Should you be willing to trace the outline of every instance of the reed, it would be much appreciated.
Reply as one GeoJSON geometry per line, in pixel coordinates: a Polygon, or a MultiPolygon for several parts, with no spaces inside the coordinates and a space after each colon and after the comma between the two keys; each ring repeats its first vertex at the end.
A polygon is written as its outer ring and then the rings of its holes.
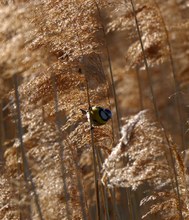
{"type": "Polygon", "coordinates": [[[0,2],[0,138],[0,160],[1,164],[0,191],[0,219],[36,219],[54,220],[61,219],[120,220],[124,219],[135,220],[143,219],[150,220],[189,220],[188,195],[188,185],[187,146],[189,142],[187,122],[188,86],[188,8],[185,2],[150,0],[121,0],[117,1],[101,0],[47,0],[38,1],[18,0],[5,0],[0,2]],[[104,125],[93,127],[92,122],[81,113],[80,109],[87,110],[94,105],[112,109],[113,118],[104,125]],[[168,97],[175,97],[175,103],[168,97]]]}

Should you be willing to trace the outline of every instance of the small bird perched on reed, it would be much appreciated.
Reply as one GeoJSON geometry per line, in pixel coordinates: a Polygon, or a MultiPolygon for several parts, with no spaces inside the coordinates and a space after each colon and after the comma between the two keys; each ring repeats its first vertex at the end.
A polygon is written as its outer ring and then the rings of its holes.
{"type": "Polygon", "coordinates": [[[109,119],[111,119],[112,115],[111,111],[108,109],[102,107],[94,106],[92,107],[90,107],[88,111],[81,109],[80,109],[83,114],[84,114],[85,116],[86,114],[89,121],[91,116],[91,121],[92,125],[96,126],[100,126],[106,124],[109,119]]]}

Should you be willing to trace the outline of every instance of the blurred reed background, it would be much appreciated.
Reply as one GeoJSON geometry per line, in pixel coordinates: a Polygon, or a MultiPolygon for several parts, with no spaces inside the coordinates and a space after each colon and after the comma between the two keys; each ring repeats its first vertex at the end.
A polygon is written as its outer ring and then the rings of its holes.
{"type": "Polygon", "coordinates": [[[0,5],[0,172],[0,219],[5,220],[89,220],[141,220],[182,220],[189,219],[188,195],[189,153],[188,149],[189,137],[188,115],[189,91],[189,1],[175,0],[58,0],[1,0],[0,5]],[[79,111],[95,105],[110,108],[114,117],[105,125],[91,130],[90,124],[79,111]]]}

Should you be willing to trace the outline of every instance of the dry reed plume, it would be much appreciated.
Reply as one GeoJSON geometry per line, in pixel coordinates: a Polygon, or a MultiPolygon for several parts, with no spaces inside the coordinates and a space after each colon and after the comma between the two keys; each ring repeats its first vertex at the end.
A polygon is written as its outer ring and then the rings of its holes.
{"type": "Polygon", "coordinates": [[[188,200],[188,129],[187,125],[188,115],[188,36],[188,4],[182,1],[138,0],[107,1],[103,0],[44,0],[40,1],[18,0],[5,0],[0,2],[0,98],[0,168],[1,172],[0,183],[0,219],[20,220],[96,219],[101,220],[120,219],[129,219],[136,220],[143,219],[156,220],[189,219],[188,200]],[[113,117],[106,125],[91,129],[91,125],[80,111],[94,105],[101,106],[112,109],[113,117]]]}

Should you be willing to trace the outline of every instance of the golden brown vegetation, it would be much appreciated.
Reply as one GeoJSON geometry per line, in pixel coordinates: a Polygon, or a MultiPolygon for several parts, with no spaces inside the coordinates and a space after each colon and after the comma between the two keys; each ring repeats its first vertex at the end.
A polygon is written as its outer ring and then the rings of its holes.
{"type": "Polygon", "coordinates": [[[0,2],[0,141],[0,219],[18,220],[37,219],[54,220],[99,219],[103,220],[118,219],[176,220],[189,219],[188,194],[188,134],[189,62],[189,33],[188,2],[173,0],[162,1],[158,0],[121,0],[117,1],[103,0],[5,0],[0,2]],[[110,108],[114,117],[105,125],[91,129],[91,125],[81,113],[79,109],[86,109],[94,105],[110,108]]]}

